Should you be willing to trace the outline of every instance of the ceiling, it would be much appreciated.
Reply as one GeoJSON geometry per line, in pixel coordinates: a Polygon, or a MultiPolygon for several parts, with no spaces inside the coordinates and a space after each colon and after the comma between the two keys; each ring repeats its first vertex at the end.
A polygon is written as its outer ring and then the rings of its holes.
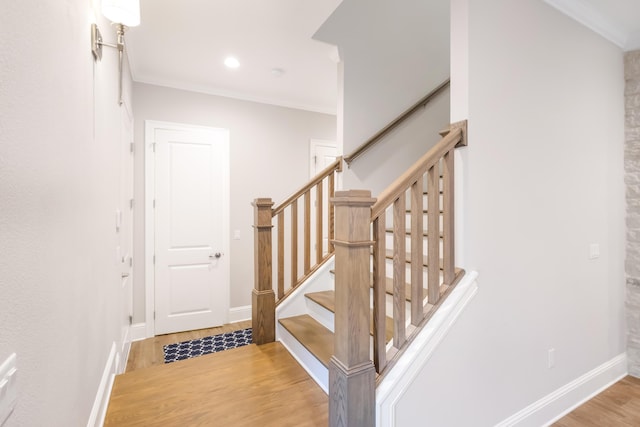
{"type": "Polygon", "coordinates": [[[335,114],[337,103],[337,68],[338,56],[336,47],[312,39],[313,34],[343,0],[141,0],[141,25],[128,31],[126,37],[127,49],[134,81],[302,109],[335,114]],[[227,56],[234,56],[241,62],[238,69],[228,69],[223,62],[227,56]]]}
{"type": "Polygon", "coordinates": [[[604,37],[627,51],[640,49],[640,0],[543,0],[604,37]]]}
{"type": "MultiPolygon", "coordinates": [[[[337,103],[337,69],[338,53],[335,47],[312,39],[313,34],[343,0],[141,0],[141,26],[130,29],[127,35],[127,46],[133,77],[135,81],[307,110],[335,114],[337,103]],[[236,69],[227,69],[222,62],[230,55],[237,57],[241,66],[236,69]]],[[[543,0],[626,50],[640,49],[640,0],[543,0]]]]}

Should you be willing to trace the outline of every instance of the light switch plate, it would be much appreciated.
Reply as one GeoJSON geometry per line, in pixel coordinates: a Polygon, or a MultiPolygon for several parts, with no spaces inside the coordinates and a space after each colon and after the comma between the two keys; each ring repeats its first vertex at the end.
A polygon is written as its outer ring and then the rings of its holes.
{"type": "Polygon", "coordinates": [[[4,425],[4,424],[13,411],[15,407],[17,399],[17,372],[16,363],[17,357],[14,352],[0,367],[0,426],[4,425]]]}
{"type": "Polygon", "coordinates": [[[589,259],[595,259],[599,258],[600,254],[600,251],[599,244],[590,244],[589,247],[589,259]]]}

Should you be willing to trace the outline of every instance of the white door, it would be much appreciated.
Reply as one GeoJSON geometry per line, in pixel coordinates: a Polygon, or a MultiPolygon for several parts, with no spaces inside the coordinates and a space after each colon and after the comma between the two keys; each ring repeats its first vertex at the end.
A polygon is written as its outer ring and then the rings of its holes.
{"type": "Polygon", "coordinates": [[[155,333],[160,334],[205,328],[222,325],[226,320],[228,310],[229,260],[227,252],[228,238],[228,131],[224,129],[194,128],[180,129],[155,129],[155,333]]]}

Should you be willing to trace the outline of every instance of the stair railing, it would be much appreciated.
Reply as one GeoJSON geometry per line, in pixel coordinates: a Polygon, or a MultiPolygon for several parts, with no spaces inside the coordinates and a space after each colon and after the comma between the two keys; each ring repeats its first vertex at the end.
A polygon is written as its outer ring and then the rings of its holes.
{"type": "Polygon", "coordinates": [[[335,234],[334,207],[329,201],[334,195],[337,173],[342,171],[342,158],[339,157],[300,189],[276,207],[270,198],[254,199],[254,289],[252,293],[252,313],[253,343],[262,344],[275,341],[275,307],[325,263],[334,253],[333,239],[335,234]],[[272,238],[275,227],[276,245],[273,245],[272,238]]]}
{"type": "Polygon", "coordinates": [[[450,79],[447,79],[409,108],[403,112],[379,131],[358,147],[352,152],[344,157],[344,161],[350,166],[352,162],[363,154],[374,145],[378,142],[386,135],[411,116],[421,108],[423,108],[440,93],[450,86],[450,79]]]}
{"type": "Polygon", "coordinates": [[[373,421],[360,424],[360,420],[374,420],[375,404],[375,373],[378,382],[401,355],[464,274],[463,270],[455,268],[454,227],[454,149],[467,144],[466,121],[451,125],[439,142],[375,199],[371,198],[370,192],[362,190],[338,192],[333,200],[336,206],[335,313],[334,355],[329,366],[329,414],[330,426],[356,426],[373,425],[373,421]],[[392,289],[392,341],[387,343],[387,287],[392,289]],[[370,287],[373,287],[373,354],[370,356],[370,287]],[[392,259],[393,278],[388,281],[386,259],[392,259]],[[423,271],[426,266],[427,300],[425,305],[423,271]],[[386,236],[392,233],[392,243],[387,251],[386,236]],[[423,221],[426,213],[428,231],[424,232],[423,221]],[[410,315],[408,320],[406,304],[410,299],[410,315]],[[406,216],[410,216],[409,228],[406,223],[406,216]]]}

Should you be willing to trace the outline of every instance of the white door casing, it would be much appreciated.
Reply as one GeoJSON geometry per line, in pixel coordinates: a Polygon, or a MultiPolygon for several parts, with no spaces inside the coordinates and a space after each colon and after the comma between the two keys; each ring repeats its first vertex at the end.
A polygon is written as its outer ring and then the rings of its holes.
{"type": "MultiPolygon", "coordinates": [[[[133,312],[133,216],[134,202],[133,197],[134,189],[133,185],[134,167],[133,136],[133,118],[127,104],[123,104],[121,111],[120,160],[119,206],[116,215],[116,231],[118,235],[117,260],[119,266],[122,301],[121,322],[122,327],[121,338],[121,360],[126,361],[129,352],[131,340],[131,327],[133,312]]],[[[126,367],[123,362],[118,368],[118,373],[122,373],[126,367]]]]}
{"type": "MultiPolygon", "coordinates": [[[[310,165],[309,170],[310,178],[314,177],[328,166],[335,161],[339,154],[336,142],[335,141],[311,139],[309,152],[310,156],[310,165]]],[[[323,254],[328,251],[328,217],[324,209],[323,218],[323,241],[320,249],[323,254]]],[[[323,205],[327,206],[329,202],[328,193],[328,188],[326,182],[323,185],[323,205]]],[[[312,224],[315,223],[315,209],[312,209],[311,218],[312,224]]],[[[318,251],[317,242],[312,250],[318,251]]]]}
{"type": "Polygon", "coordinates": [[[310,157],[310,173],[309,177],[313,178],[330,164],[334,162],[339,155],[337,145],[335,141],[311,139],[310,142],[310,151],[309,149],[310,157]]]}
{"type": "Polygon", "coordinates": [[[229,303],[229,244],[228,240],[229,220],[229,138],[227,130],[147,121],[145,139],[149,146],[147,164],[153,158],[153,173],[145,188],[152,198],[147,197],[153,215],[152,223],[152,244],[147,240],[147,247],[155,256],[151,261],[152,276],[147,275],[147,304],[153,305],[154,316],[153,335],[218,326],[226,322],[229,303]]]}

